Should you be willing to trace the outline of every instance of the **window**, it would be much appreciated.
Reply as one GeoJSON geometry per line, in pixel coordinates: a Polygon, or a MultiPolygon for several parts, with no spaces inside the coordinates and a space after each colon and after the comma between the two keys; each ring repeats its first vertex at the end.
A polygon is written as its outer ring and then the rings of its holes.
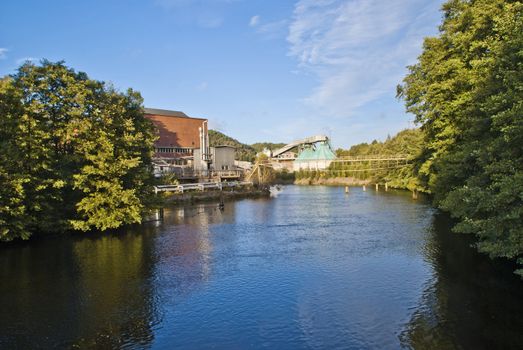
{"type": "Polygon", "coordinates": [[[186,155],[192,155],[193,153],[193,149],[184,147],[185,148],[179,147],[158,147],[154,150],[158,153],[174,153],[186,155]]]}

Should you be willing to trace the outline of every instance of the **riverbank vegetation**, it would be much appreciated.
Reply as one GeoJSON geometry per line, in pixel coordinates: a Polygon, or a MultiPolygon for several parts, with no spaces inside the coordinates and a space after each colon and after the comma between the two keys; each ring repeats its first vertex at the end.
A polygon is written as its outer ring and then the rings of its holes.
{"type": "Polygon", "coordinates": [[[388,183],[389,187],[404,189],[408,189],[412,191],[428,191],[421,182],[418,175],[418,160],[423,156],[424,146],[424,138],[423,131],[419,129],[405,129],[393,137],[388,137],[386,141],[382,142],[374,140],[373,142],[357,144],[346,150],[340,149],[336,150],[337,157],[341,159],[345,157],[358,158],[358,157],[371,159],[375,156],[395,158],[400,156],[408,158],[408,161],[374,161],[343,163],[345,162],[334,162],[325,170],[320,171],[310,170],[301,170],[296,173],[298,183],[356,185],[371,183],[388,183]]]}
{"type": "Polygon", "coordinates": [[[452,214],[458,221],[454,231],[474,234],[478,237],[477,248],[493,257],[503,257],[517,260],[523,265],[523,3],[519,1],[493,0],[466,1],[462,0],[450,0],[443,5],[443,20],[439,35],[425,40],[422,54],[415,65],[409,67],[409,72],[402,85],[398,87],[398,95],[405,100],[408,111],[414,114],[425,136],[423,155],[419,158],[417,167],[420,181],[434,196],[436,205],[452,214]]]}
{"type": "MultiPolygon", "coordinates": [[[[420,129],[406,130],[384,142],[375,141],[354,146],[348,150],[337,150],[337,156],[363,156],[405,154],[412,160],[407,166],[387,170],[356,173],[357,165],[334,163],[324,172],[297,172],[297,179],[341,176],[376,182],[388,182],[390,186],[432,193],[436,206],[450,213],[457,221],[455,232],[476,234],[478,250],[491,256],[513,259],[523,264],[523,7],[522,1],[488,0],[469,1],[461,0],[449,0],[443,6],[443,22],[438,36],[425,39],[422,53],[398,89],[398,97],[404,99],[408,112],[413,114],[420,129]]],[[[518,271],[523,276],[523,268],[518,271]]]]}
{"type": "Polygon", "coordinates": [[[103,82],[90,79],[85,73],[74,71],[60,62],[53,63],[44,60],[40,66],[25,62],[16,73],[0,81],[0,184],[0,240],[7,241],[20,237],[25,239],[35,232],[61,232],[74,229],[85,231],[92,229],[105,230],[140,221],[149,197],[152,178],[151,164],[154,136],[153,125],[143,116],[142,99],[140,94],[130,89],[123,94],[103,82]]]}

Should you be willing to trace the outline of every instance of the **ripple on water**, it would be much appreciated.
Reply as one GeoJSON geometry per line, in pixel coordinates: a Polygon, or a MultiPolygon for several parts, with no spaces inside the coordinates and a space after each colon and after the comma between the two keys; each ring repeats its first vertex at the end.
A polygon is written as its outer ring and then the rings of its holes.
{"type": "Polygon", "coordinates": [[[412,201],[409,194],[366,191],[354,187],[347,197],[342,188],[290,186],[272,200],[247,200],[227,203],[223,212],[211,204],[166,210],[163,222],[130,229],[127,234],[104,235],[88,239],[63,237],[33,245],[5,249],[0,252],[0,348],[36,348],[65,347],[118,348],[318,349],[473,348],[523,348],[521,336],[523,307],[523,289],[508,267],[494,264],[473,252],[463,237],[450,234],[448,222],[422,201],[412,201]]]}

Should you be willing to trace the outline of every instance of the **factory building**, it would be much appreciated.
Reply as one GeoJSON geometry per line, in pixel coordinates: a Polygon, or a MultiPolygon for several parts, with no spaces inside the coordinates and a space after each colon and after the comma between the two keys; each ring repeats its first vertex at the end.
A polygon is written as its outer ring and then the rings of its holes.
{"type": "Polygon", "coordinates": [[[158,109],[144,108],[144,114],[147,119],[151,120],[155,127],[158,138],[155,142],[155,152],[153,161],[155,175],[160,176],[166,173],[175,173],[179,179],[191,181],[214,178],[239,178],[241,173],[234,164],[235,148],[228,146],[222,146],[210,147],[208,132],[208,119],[188,117],[184,112],[158,109]]]}
{"type": "Polygon", "coordinates": [[[183,165],[189,165],[193,157],[194,150],[205,146],[202,142],[202,132],[207,140],[208,132],[207,119],[188,117],[184,112],[158,109],[144,108],[144,112],[146,118],[152,121],[156,129],[158,138],[155,143],[155,158],[162,159],[170,164],[183,165]]]}

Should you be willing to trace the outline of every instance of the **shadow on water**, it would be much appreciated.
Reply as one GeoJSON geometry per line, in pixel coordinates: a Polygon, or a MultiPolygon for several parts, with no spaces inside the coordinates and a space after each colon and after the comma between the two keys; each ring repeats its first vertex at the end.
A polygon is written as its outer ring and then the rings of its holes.
{"type": "Polygon", "coordinates": [[[434,217],[429,237],[424,250],[425,257],[433,267],[434,276],[427,284],[420,301],[405,329],[400,336],[401,342],[404,347],[419,349],[523,349],[523,284],[520,278],[512,272],[517,266],[506,261],[492,261],[487,256],[477,253],[473,246],[473,236],[461,235],[451,232],[452,222],[448,215],[438,212],[434,217]]]}

